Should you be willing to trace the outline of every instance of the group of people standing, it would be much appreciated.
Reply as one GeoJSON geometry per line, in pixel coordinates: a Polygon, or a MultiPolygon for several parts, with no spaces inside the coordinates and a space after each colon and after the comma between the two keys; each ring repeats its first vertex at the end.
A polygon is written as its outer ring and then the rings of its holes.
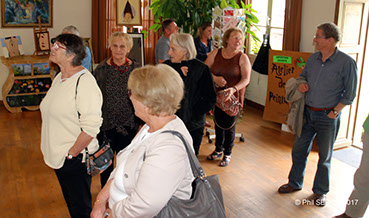
{"type": "MultiPolygon", "coordinates": [[[[112,55],[100,63],[92,73],[82,65],[87,51],[81,38],[70,28],[52,40],[50,61],[58,65],[61,71],[56,76],[50,89],[40,105],[42,120],[41,150],[46,164],[55,170],[63,195],[68,207],[71,217],[133,217],[142,216],[153,217],[161,210],[173,195],[181,199],[189,199],[192,193],[193,176],[185,148],[180,139],[171,134],[162,133],[167,130],[174,130],[182,134],[196,155],[198,154],[204,131],[206,113],[213,109],[216,101],[216,90],[224,89],[231,94],[238,90],[238,99],[242,102],[245,88],[249,80],[251,66],[246,56],[240,51],[244,38],[242,32],[235,28],[228,31],[224,50],[219,52],[222,61],[230,58],[229,67],[220,72],[214,60],[217,53],[211,53],[211,26],[207,23],[201,30],[201,35],[197,40],[198,47],[190,34],[178,34],[178,28],[172,19],[163,22],[163,37],[158,41],[157,50],[167,46],[166,56],[157,55],[157,61],[163,63],[156,66],[146,66],[134,70],[134,61],[127,57],[132,47],[132,39],[127,33],[115,32],[110,36],[108,45],[112,55]],[[101,174],[101,191],[92,207],[91,203],[91,176],[87,174],[85,165],[86,153],[94,153],[104,140],[109,140],[113,151],[117,154],[116,167],[111,166],[101,174]],[[210,60],[208,64],[203,63],[209,53],[210,60]],[[218,70],[212,72],[212,66],[218,70]]],[[[222,166],[228,165],[230,160],[230,152],[233,145],[232,137],[234,126],[229,130],[216,131],[223,136],[217,143],[218,152],[225,153],[222,166]]],[[[219,112],[214,112],[217,117],[219,112]]]]}
{"type": "Polygon", "coordinates": [[[178,34],[178,28],[174,19],[167,19],[163,21],[162,29],[163,33],[156,46],[155,53],[157,63],[162,63],[167,64],[176,70],[181,76],[185,84],[185,96],[181,103],[181,107],[177,114],[184,122],[188,128],[193,139],[193,145],[196,155],[198,155],[205,125],[205,116],[208,111],[213,110],[216,137],[215,144],[216,148],[211,154],[207,156],[207,160],[214,160],[221,157],[220,166],[228,166],[231,158],[232,148],[234,144],[236,123],[238,116],[230,116],[215,104],[218,91],[223,90],[230,96],[235,95],[243,108],[245,89],[250,80],[251,72],[251,65],[247,55],[242,52],[244,40],[244,33],[238,28],[230,28],[224,33],[222,46],[224,47],[220,49],[212,49],[211,37],[212,33],[212,28],[210,23],[204,23],[199,29],[199,36],[193,39],[191,35],[183,33],[178,34]]]}
{"type": "MultiPolygon", "coordinates": [[[[190,34],[178,34],[178,27],[173,19],[166,19],[162,26],[163,34],[155,48],[156,66],[147,66],[134,69],[134,61],[127,57],[132,47],[132,38],[127,34],[119,32],[113,33],[109,39],[110,57],[101,62],[92,73],[81,64],[86,55],[86,49],[81,38],[74,33],[64,33],[54,38],[49,60],[60,67],[60,73],[56,76],[50,89],[40,105],[42,120],[41,149],[46,164],[54,169],[70,213],[71,217],[152,217],[158,214],[172,196],[186,200],[191,197],[193,177],[185,146],[179,138],[165,131],[176,131],[183,135],[188,144],[193,145],[192,150],[198,155],[204,130],[206,113],[213,109],[216,136],[215,149],[206,159],[213,160],[221,158],[219,166],[226,166],[230,163],[236,126],[237,116],[231,116],[215,105],[218,91],[223,90],[230,96],[234,95],[243,106],[245,89],[250,80],[251,66],[249,59],[241,50],[244,42],[244,34],[239,28],[230,28],[223,34],[222,49],[211,49],[211,26],[205,23],[200,29],[200,36],[194,40],[190,34]],[[91,176],[87,174],[85,163],[86,152],[94,153],[102,142],[108,139],[116,155],[116,167],[111,166],[101,174],[101,190],[92,207],[91,200],[91,176]]],[[[340,114],[344,106],[352,103],[356,92],[356,64],[350,57],[337,49],[335,44],[340,40],[337,28],[330,23],[319,26],[314,40],[318,52],[310,57],[300,77],[304,81],[296,88],[306,95],[306,101],[303,126],[301,135],[296,137],[292,153],[293,163],[289,177],[289,183],[278,188],[280,193],[289,193],[301,190],[306,162],[314,137],[318,136],[319,162],[313,190],[316,195],[316,200],[325,205],[325,195],[329,190],[329,172],[333,146],[338,131],[340,114]]],[[[362,169],[356,175],[363,175],[362,169]]]]}

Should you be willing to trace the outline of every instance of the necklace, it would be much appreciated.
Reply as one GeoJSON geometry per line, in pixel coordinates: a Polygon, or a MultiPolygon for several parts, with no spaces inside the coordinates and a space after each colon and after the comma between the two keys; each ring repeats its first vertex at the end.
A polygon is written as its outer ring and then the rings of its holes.
{"type": "Polygon", "coordinates": [[[222,54],[223,52],[223,57],[227,59],[234,57],[238,52],[239,51],[231,51],[231,52],[229,55],[227,51],[223,50],[222,54]]]}
{"type": "Polygon", "coordinates": [[[111,61],[111,66],[112,66],[121,73],[124,73],[128,71],[129,67],[129,63],[128,58],[126,58],[125,63],[122,65],[118,66],[113,60],[112,58],[111,61]]]}

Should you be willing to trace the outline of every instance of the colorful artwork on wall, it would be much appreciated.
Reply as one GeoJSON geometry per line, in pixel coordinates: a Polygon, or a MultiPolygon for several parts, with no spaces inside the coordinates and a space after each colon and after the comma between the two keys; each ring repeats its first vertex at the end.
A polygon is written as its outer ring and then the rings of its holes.
{"type": "Polygon", "coordinates": [[[17,28],[22,27],[37,27],[39,22],[39,17],[42,26],[52,27],[52,0],[1,0],[2,27],[13,27],[17,28]]]}
{"type": "Polygon", "coordinates": [[[36,75],[45,75],[50,74],[50,68],[49,63],[34,63],[33,66],[33,74],[36,75]]]}
{"type": "Polygon", "coordinates": [[[31,74],[32,69],[31,68],[31,64],[12,64],[11,66],[15,77],[16,76],[30,76],[31,74]]]}

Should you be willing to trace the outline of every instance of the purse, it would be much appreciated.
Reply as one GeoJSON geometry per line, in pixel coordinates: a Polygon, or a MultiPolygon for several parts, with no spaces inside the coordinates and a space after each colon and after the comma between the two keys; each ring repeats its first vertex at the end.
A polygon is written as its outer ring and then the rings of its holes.
{"type": "Polygon", "coordinates": [[[98,175],[108,168],[112,163],[112,160],[114,156],[114,153],[110,146],[110,144],[109,140],[105,136],[102,144],[96,152],[91,155],[89,155],[87,147],[85,148],[86,156],[86,161],[87,173],[92,176],[98,175]]]}
{"type": "MultiPolygon", "coordinates": [[[[114,153],[110,146],[110,143],[105,134],[104,135],[104,139],[102,145],[99,145],[99,149],[94,153],[91,155],[89,155],[87,146],[85,149],[86,157],[85,162],[88,174],[93,176],[98,175],[108,168],[112,163],[112,160],[114,156],[114,153]]],[[[75,102],[77,99],[77,89],[80,79],[80,78],[84,73],[78,77],[76,84],[75,95],[75,102]]],[[[78,119],[80,119],[80,114],[77,110],[78,115],[78,119]]]]}
{"type": "Polygon", "coordinates": [[[192,171],[195,177],[195,179],[192,184],[193,189],[191,198],[188,200],[183,200],[176,197],[172,196],[166,205],[156,216],[158,218],[183,217],[200,218],[222,218],[226,217],[225,212],[222,193],[220,184],[219,180],[218,175],[206,176],[199,162],[194,153],[190,149],[188,144],[184,138],[183,138],[182,134],[176,131],[169,131],[169,130],[162,133],[171,133],[179,137],[185,146],[189,159],[192,171]]]}
{"type": "MultiPolygon", "coordinates": [[[[224,100],[228,97],[228,93],[223,90],[221,90],[217,92],[216,106],[223,110],[225,113],[232,117],[237,115],[239,113],[242,106],[237,97],[233,95],[232,95],[230,99],[226,101],[224,100]]],[[[237,93],[239,95],[238,89],[236,87],[237,93]]]]}

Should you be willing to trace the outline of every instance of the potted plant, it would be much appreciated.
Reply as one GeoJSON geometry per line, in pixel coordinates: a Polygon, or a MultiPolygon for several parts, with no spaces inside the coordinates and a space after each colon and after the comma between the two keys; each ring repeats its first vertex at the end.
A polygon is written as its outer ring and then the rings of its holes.
{"type": "Polygon", "coordinates": [[[205,22],[212,22],[212,10],[217,6],[223,9],[229,6],[236,9],[244,9],[245,11],[246,18],[245,20],[247,28],[245,33],[246,37],[250,34],[255,41],[260,41],[256,35],[250,28],[254,27],[258,28],[255,26],[259,21],[255,14],[256,11],[251,8],[251,4],[245,5],[241,0],[240,2],[241,6],[237,4],[235,0],[228,0],[228,2],[225,0],[175,0],[177,1],[169,0],[153,0],[152,5],[151,3],[150,8],[154,17],[155,24],[153,24],[149,29],[154,29],[155,33],[161,26],[161,20],[168,18],[174,18],[177,24],[184,32],[189,33],[195,36],[199,27],[205,22]]]}

